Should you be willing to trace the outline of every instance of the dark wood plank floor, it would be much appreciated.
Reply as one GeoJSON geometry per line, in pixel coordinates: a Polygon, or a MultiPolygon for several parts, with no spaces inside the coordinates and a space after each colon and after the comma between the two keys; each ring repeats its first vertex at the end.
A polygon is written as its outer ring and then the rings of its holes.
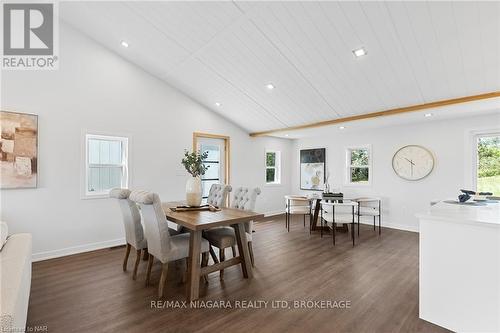
{"type": "MultiPolygon", "coordinates": [[[[125,248],[108,249],[40,262],[33,264],[33,277],[27,327],[47,326],[49,332],[208,332],[212,331],[249,332],[444,332],[445,330],[418,318],[418,234],[384,228],[380,237],[370,226],[361,225],[361,238],[353,248],[347,234],[337,234],[337,246],[333,247],[330,235],[320,239],[319,234],[310,235],[299,217],[293,221],[290,234],[284,229],[284,219],[256,223],[253,243],[256,262],[253,281],[242,279],[240,267],[226,269],[224,281],[220,281],[217,272],[209,275],[209,284],[201,287],[201,299],[207,301],[229,300],[234,307],[236,300],[269,301],[268,308],[240,309],[203,309],[151,308],[151,302],[158,300],[156,294],[161,266],[155,264],[152,276],[153,286],[144,287],[146,262],[141,261],[137,282],[131,279],[131,270],[135,256],[131,254],[128,272],[124,273],[121,268],[125,248]],[[297,301],[301,300],[349,301],[351,305],[349,309],[287,309],[271,308],[271,301],[297,301]]],[[[171,264],[165,300],[184,301],[184,286],[181,282],[182,265],[171,264]]],[[[225,257],[232,257],[229,250],[225,257]]]]}

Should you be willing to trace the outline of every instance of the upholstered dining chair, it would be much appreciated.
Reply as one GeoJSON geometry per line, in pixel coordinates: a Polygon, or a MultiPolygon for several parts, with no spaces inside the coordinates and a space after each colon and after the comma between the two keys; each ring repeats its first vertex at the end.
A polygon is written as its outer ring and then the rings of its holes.
{"type": "MultiPolygon", "coordinates": [[[[373,230],[377,229],[376,228],[376,220],[378,217],[378,230],[379,236],[381,233],[381,199],[376,197],[367,197],[363,198],[359,198],[352,200],[358,202],[359,206],[358,213],[358,222],[361,216],[373,217],[373,230]]],[[[358,236],[359,234],[359,228],[358,230],[358,236]]]]}
{"type": "MultiPolygon", "coordinates": [[[[236,241],[235,233],[233,227],[221,227],[210,229],[205,231],[204,236],[210,243],[210,245],[219,249],[219,257],[220,261],[225,261],[225,249],[230,247],[234,248],[236,241]]],[[[257,197],[262,191],[258,188],[251,189],[246,187],[239,187],[234,189],[230,207],[238,209],[254,211],[257,197]]],[[[255,263],[252,245],[252,239],[253,221],[245,223],[245,228],[251,262],[253,267],[255,263]]],[[[215,263],[219,262],[218,261],[211,247],[210,249],[210,253],[215,263]]],[[[220,269],[220,276],[223,280],[224,271],[220,269]]],[[[233,256],[237,256],[234,250],[233,251],[233,256]]]]}
{"type": "MultiPolygon", "coordinates": [[[[355,245],[354,233],[355,223],[355,216],[357,213],[358,203],[354,201],[345,201],[341,203],[339,202],[321,202],[321,238],[323,233],[323,226],[324,224],[332,230],[332,236],[333,246],[336,242],[336,229],[337,223],[344,224],[351,224],[351,231],[353,246],[355,245]]],[[[359,234],[359,219],[358,222],[358,236],[359,234]]]]}
{"type": "Polygon", "coordinates": [[[123,263],[123,271],[127,271],[127,265],[130,252],[132,247],[136,250],[136,258],[132,277],[134,281],[137,276],[137,272],[141,255],[141,251],[144,251],[144,258],[148,257],[147,241],[144,236],[143,227],[141,223],[141,216],[138,208],[135,202],[131,201],[129,197],[131,191],[127,189],[115,188],[110,191],[109,196],[118,200],[119,205],[122,213],[123,222],[125,230],[126,248],[125,257],[123,263]]]}
{"type": "MultiPolygon", "coordinates": [[[[296,215],[303,215],[303,223],[305,228],[306,221],[306,217],[308,214],[311,223],[311,210],[312,209],[311,205],[312,201],[308,198],[301,196],[289,195],[285,195],[286,204],[285,217],[286,227],[289,233],[290,229],[291,216],[296,215]]],[[[310,230],[311,232],[311,224],[310,222],[310,230]]]]}
{"type": "Polygon", "coordinates": [[[209,204],[218,207],[225,207],[227,199],[228,193],[232,191],[232,187],[230,185],[222,184],[213,184],[209,190],[209,194],[207,200],[207,204],[209,204]]]}
{"type": "MultiPolygon", "coordinates": [[[[185,233],[174,235],[170,235],[168,224],[165,214],[162,207],[159,195],[155,193],[144,191],[132,191],[129,199],[140,204],[143,217],[146,237],[148,241],[149,258],[146,279],[146,286],[150,285],[151,270],[155,258],[161,262],[162,266],[162,271],[159,284],[158,293],[159,298],[163,296],[168,272],[168,263],[189,257],[189,247],[190,233],[185,233]]],[[[203,239],[201,243],[202,261],[202,266],[207,266],[208,260],[209,242],[203,239]]]]}

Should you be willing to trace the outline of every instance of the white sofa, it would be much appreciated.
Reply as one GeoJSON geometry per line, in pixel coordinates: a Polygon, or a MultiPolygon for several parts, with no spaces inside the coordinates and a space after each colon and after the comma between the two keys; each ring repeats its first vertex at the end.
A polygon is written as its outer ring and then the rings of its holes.
{"type": "MultiPolygon", "coordinates": [[[[0,296],[1,300],[0,309],[0,332],[24,332],[26,325],[27,313],[29,300],[31,281],[32,247],[32,239],[31,234],[21,233],[8,236],[0,251],[0,296]]],[[[2,234],[6,235],[7,231],[6,225],[2,223],[2,234]]],[[[3,235],[2,244],[5,237],[3,235]]]]}

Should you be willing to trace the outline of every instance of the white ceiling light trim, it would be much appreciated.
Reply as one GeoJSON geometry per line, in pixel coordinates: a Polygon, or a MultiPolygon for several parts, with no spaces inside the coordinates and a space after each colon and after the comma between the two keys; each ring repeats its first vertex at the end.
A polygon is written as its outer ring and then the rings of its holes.
{"type": "Polygon", "coordinates": [[[361,57],[367,55],[367,52],[365,48],[361,47],[362,48],[355,49],[352,51],[355,56],[357,57],[361,57]]]}

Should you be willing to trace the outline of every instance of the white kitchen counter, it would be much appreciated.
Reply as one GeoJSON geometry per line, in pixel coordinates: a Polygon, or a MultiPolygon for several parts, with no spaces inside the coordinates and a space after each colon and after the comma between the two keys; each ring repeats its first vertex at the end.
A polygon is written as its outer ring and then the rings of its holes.
{"type": "Polygon", "coordinates": [[[454,331],[463,332],[500,332],[500,203],[489,203],[484,206],[466,206],[440,202],[430,208],[429,212],[417,215],[420,223],[420,257],[419,292],[420,318],[454,331]]]}

